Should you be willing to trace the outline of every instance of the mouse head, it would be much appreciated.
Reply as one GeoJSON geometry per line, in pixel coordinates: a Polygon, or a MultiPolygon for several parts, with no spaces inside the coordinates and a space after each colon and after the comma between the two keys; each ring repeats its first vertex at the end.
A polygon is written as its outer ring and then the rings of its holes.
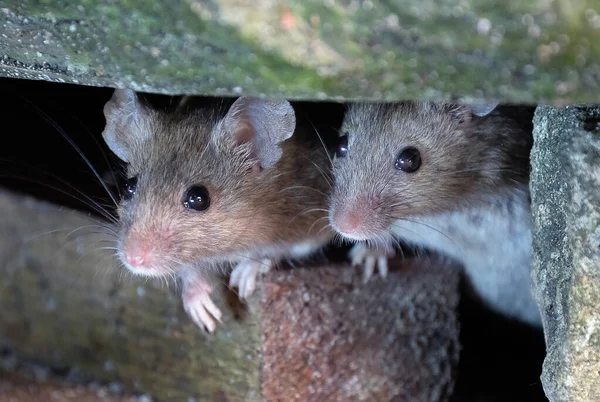
{"type": "Polygon", "coordinates": [[[487,180],[484,165],[490,163],[491,156],[485,139],[477,134],[477,128],[486,115],[494,109],[495,105],[468,106],[427,102],[403,102],[384,104],[357,104],[350,106],[340,131],[339,145],[334,160],[335,185],[330,200],[330,222],[335,230],[346,238],[356,240],[372,240],[388,233],[391,225],[398,219],[446,211],[463,200],[468,193],[483,180],[487,180]]]}
{"type": "Polygon", "coordinates": [[[259,217],[274,207],[260,196],[267,175],[282,156],[280,143],[291,137],[295,129],[295,115],[292,106],[286,100],[266,100],[250,97],[238,98],[223,117],[216,109],[169,114],[152,109],[141,102],[134,91],[117,89],[104,109],[106,125],[103,136],[110,149],[127,164],[127,181],[119,208],[119,232],[118,253],[124,265],[136,274],[154,276],[171,274],[183,266],[201,261],[208,268],[212,262],[232,252],[245,250],[262,241],[263,223],[259,217]]]}

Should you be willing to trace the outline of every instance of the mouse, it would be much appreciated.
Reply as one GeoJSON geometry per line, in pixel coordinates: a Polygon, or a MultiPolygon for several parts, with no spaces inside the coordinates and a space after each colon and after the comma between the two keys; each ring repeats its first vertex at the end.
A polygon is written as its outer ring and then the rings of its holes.
{"type": "Polygon", "coordinates": [[[231,269],[229,286],[239,289],[239,298],[245,299],[254,292],[258,277],[286,258],[303,258],[319,250],[328,243],[333,234],[327,222],[327,201],[330,177],[330,156],[315,130],[296,120],[295,108],[286,100],[238,97],[229,108],[208,106],[187,107],[188,99],[173,111],[154,108],[132,89],[116,89],[104,107],[106,124],[102,135],[109,148],[126,166],[126,180],[119,205],[116,252],[119,261],[133,274],[144,277],[171,277],[181,279],[183,308],[200,328],[213,333],[223,315],[211,297],[213,286],[206,277],[208,272],[224,273],[231,269]]]}
{"type": "Polygon", "coordinates": [[[478,299],[491,309],[505,316],[536,327],[541,326],[540,312],[532,296],[530,279],[532,227],[529,186],[529,155],[533,140],[532,132],[533,108],[523,109],[511,115],[509,105],[422,101],[402,101],[386,103],[357,103],[349,105],[341,127],[333,161],[334,186],[329,200],[329,220],[332,227],[342,239],[355,243],[350,252],[353,264],[363,266],[365,282],[377,269],[382,276],[386,276],[388,259],[396,254],[394,245],[401,241],[418,249],[436,251],[460,261],[467,281],[478,299]]]}

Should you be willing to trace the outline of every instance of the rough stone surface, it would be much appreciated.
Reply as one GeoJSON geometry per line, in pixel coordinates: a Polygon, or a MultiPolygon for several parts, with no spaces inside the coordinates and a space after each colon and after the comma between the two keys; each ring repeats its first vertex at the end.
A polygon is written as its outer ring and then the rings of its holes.
{"type": "Polygon", "coordinates": [[[447,262],[428,259],[401,264],[388,281],[376,280],[363,287],[357,273],[343,266],[271,272],[256,296],[245,307],[236,302],[237,298],[223,286],[216,294],[216,301],[225,313],[224,322],[215,334],[207,335],[194,326],[184,312],[178,295],[163,284],[126,278],[120,268],[111,269],[111,252],[104,236],[91,233],[98,230],[93,220],[33,199],[0,191],[0,345],[51,367],[78,372],[106,383],[119,382],[125,391],[145,393],[164,401],[338,401],[370,401],[377,400],[446,402],[454,384],[459,349],[457,312],[458,296],[458,270],[447,262]]]}
{"type": "Polygon", "coordinates": [[[263,387],[265,400],[271,402],[286,402],[292,400],[319,402],[372,401],[419,402],[447,401],[453,389],[459,354],[456,310],[458,305],[458,268],[446,261],[411,260],[396,264],[397,272],[393,272],[387,280],[375,279],[365,286],[358,275],[344,267],[300,270],[271,276],[265,284],[262,299],[264,305],[264,348],[263,387]]]}
{"type": "Polygon", "coordinates": [[[0,10],[0,75],[96,85],[126,87],[141,91],[175,94],[265,95],[317,99],[359,99],[447,98],[452,95],[467,100],[502,100],[510,102],[599,102],[600,84],[600,41],[594,40],[600,33],[600,8],[597,3],[579,0],[529,1],[507,0],[501,3],[491,0],[411,0],[407,1],[335,0],[278,1],[272,0],[195,0],[104,2],[92,0],[3,0],[0,10]]]}
{"type": "Polygon", "coordinates": [[[100,388],[96,390],[91,389],[81,386],[72,385],[58,381],[33,381],[9,375],[0,379],[0,400],[4,402],[39,402],[46,401],[69,402],[152,402],[152,398],[146,397],[124,396],[112,395],[106,388],[100,388]]]}
{"type": "MultiPolygon", "coordinates": [[[[173,283],[169,285],[133,279],[113,263],[112,250],[101,250],[112,245],[93,233],[98,230],[97,222],[67,210],[62,211],[53,205],[0,192],[0,334],[0,346],[5,346],[24,356],[49,366],[77,370],[106,383],[119,381],[128,389],[150,394],[164,400],[186,401],[191,398],[201,401],[220,401],[224,397],[231,402],[254,401],[260,395],[259,379],[261,334],[255,319],[248,317],[236,318],[231,309],[225,309],[223,330],[212,336],[206,335],[193,324],[183,309],[173,283]]],[[[226,293],[220,291],[216,296],[222,303],[226,293]]]]}
{"type": "Polygon", "coordinates": [[[72,373],[67,376],[54,373],[46,367],[20,358],[12,353],[2,350],[0,354],[0,402],[37,402],[48,401],[71,402],[153,402],[153,398],[147,395],[132,395],[123,392],[122,384],[114,383],[109,385],[92,382],[85,382],[72,373]]]}
{"type": "Polygon", "coordinates": [[[555,402],[600,401],[600,112],[600,108],[571,106],[557,109],[546,106],[537,109],[534,121],[535,146],[532,152],[532,175],[531,180],[534,223],[534,252],[533,271],[535,294],[542,311],[548,351],[543,370],[542,381],[549,400],[555,402]]]}

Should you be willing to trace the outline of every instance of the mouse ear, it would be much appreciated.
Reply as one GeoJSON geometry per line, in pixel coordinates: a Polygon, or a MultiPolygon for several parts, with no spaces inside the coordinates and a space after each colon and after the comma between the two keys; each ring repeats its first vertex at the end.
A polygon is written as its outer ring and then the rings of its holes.
{"type": "Polygon", "coordinates": [[[279,144],[292,136],[295,130],[296,122],[294,109],[287,100],[265,99],[254,97],[241,97],[235,101],[222,121],[223,125],[223,131],[228,135],[233,136],[235,145],[252,144],[252,156],[258,159],[261,167],[266,168],[272,167],[282,157],[282,151],[279,144]]]}
{"type": "Polygon", "coordinates": [[[486,116],[494,110],[498,104],[497,103],[491,104],[471,104],[467,105],[463,104],[456,104],[452,103],[450,104],[445,104],[444,109],[451,115],[453,119],[458,120],[460,123],[471,120],[472,116],[482,117],[486,116]]]}
{"type": "Polygon", "coordinates": [[[493,103],[491,104],[479,104],[469,105],[472,114],[481,117],[485,116],[492,112],[496,107],[499,103],[493,103]]]}
{"type": "Polygon", "coordinates": [[[141,104],[135,92],[129,89],[116,89],[111,98],[105,105],[103,109],[106,121],[106,125],[102,135],[107,145],[119,158],[125,162],[129,162],[130,150],[135,143],[146,138],[150,135],[150,130],[144,125],[147,121],[149,113],[147,108],[141,104]]]}

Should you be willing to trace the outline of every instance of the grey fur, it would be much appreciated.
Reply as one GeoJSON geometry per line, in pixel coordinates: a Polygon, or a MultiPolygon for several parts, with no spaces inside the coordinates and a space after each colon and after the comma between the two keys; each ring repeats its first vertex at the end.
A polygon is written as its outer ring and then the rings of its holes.
{"type": "Polygon", "coordinates": [[[367,204],[363,232],[353,239],[380,242],[389,241],[390,235],[398,236],[414,244],[433,248],[461,261],[479,296],[495,310],[539,326],[539,313],[531,295],[529,282],[531,229],[528,182],[529,154],[532,143],[531,132],[526,131],[515,121],[498,112],[481,118],[468,106],[427,102],[403,102],[387,104],[360,104],[351,106],[340,132],[349,136],[348,151],[346,158],[336,158],[334,165],[335,186],[330,203],[330,218],[333,225],[336,211],[367,204]],[[421,168],[413,174],[395,170],[394,163],[401,150],[409,145],[419,149],[422,159],[421,168]]]}

